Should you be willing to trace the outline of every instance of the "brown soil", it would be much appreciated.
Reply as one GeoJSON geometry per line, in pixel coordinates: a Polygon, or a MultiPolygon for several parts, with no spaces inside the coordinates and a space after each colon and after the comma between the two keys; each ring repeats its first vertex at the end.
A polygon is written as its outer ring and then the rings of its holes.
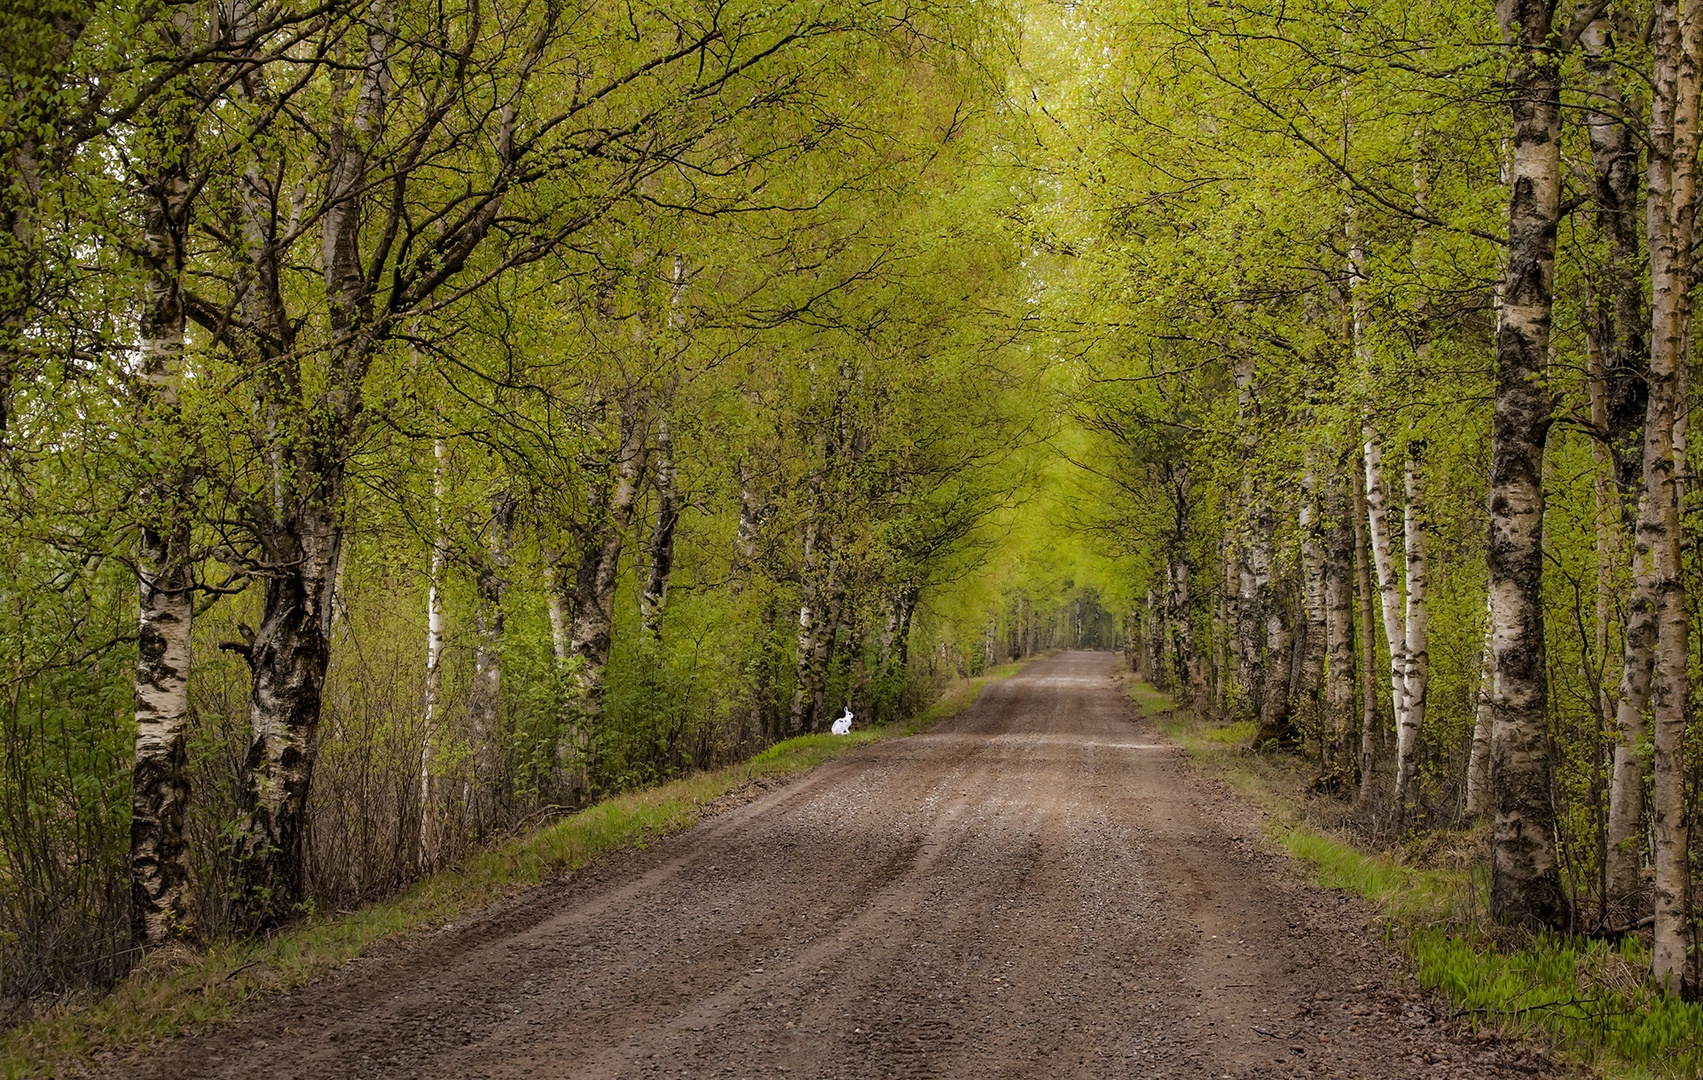
{"type": "Polygon", "coordinates": [[[1073,652],[1034,663],[930,734],[868,746],[661,843],[452,926],[386,949],[208,1034],[175,1041],[130,1065],[130,1075],[154,1077],[1195,1077],[1494,1077],[1558,1072],[1535,1052],[1454,1032],[1413,989],[1359,903],[1303,884],[1290,863],[1264,844],[1258,812],[1193,773],[1118,689],[1111,655],[1073,652]]]}

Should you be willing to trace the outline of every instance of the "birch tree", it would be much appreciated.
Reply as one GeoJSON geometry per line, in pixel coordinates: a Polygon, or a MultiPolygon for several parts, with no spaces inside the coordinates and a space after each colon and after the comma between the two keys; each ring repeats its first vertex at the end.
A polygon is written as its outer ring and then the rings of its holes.
{"type": "MultiPolygon", "coordinates": [[[[139,614],[135,746],[130,851],[134,937],[138,945],[157,946],[192,933],[193,922],[184,816],[188,798],[187,745],[190,709],[188,692],[195,590],[191,528],[194,477],[190,449],[192,437],[184,422],[181,398],[187,325],[184,291],[190,214],[197,172],[194,157],[197,103],[182,78],[151,98],[141,118],[144,277],[140,316],[140,375],[137,388],[137,421],[153,452],[145,470],[137,559],[139,614]]],[[[186,9],[174,21],[168,41],[180,52],[193,47],[191,16],[186,9]]]]}
{"type": "MultiPolygon", "coordinates": [[[[1625,9],[1605,4],[1579,38],[1593,107],[1584,121],[1591,145],[1597,229],[1608,243],[1608,253],[1588,325],[1591,421],[1596,428],[1593,450],[1597,462],[1598,647],[1606,657],[1611,647],[1616,576],[1628,557],[1627,529],[1641,475],[1641,433],[1647,401],[1649,315],[1638,273],[1644,261],[1639,225],[1639,143],[1644,140],[1639,103],[1624,93],[1614,65],[1619,41],[1630,39],[1625,9]]],[[[1621,905],[1638,889],[1647,759],[1639,745],[1647,740],[1646,714],[1655,616],[1645,590],[1637,589],[1627,607],[1622,636],[1624,654],[1618,688],[1604,690],[1603,713],[1614,721],[1616,733],[1606,830],[1605,907],[1621,905]]]]}
{"type": "Polygon", "coordinates": [[[1494,729],[1492,737],[1492,912],[1501,922],[1565,927],[1570,914],[1554,851],[1542,595],[1543,475],[1544,445],[1552,422],[1553,394],[1544,383],[1552,320],[1555,247],[1560,208],[1560,58],[1555,49],[1554,5],[1546,0],[1502,0],[1496,12],[1511,50],[1507,90],[1512,119],[1507,261],[1497,338],[1488,560],[1491,584],[1494,729]]]}
{"type": "Polygon", "coordinates": [[[1657,5],[1652,47],[1654,61],[1650,135],[1647,224],[1652,288],[1648,407],[1644,427],[1644,494],[1637,527],[1637,585],[1654,611],[1655,635],[1650,691],[1654,743],[1652,808],[1656,874],[1652,977],[1666,992],[1677,994],[1688,975],[1686,924],[1690,875],[1684,772],[1689,626],[1680,558],[1680,500],[1676,485],[1675,429],[1679,414],[1691,310],[1690,303],[1699,144],[1699,100],[1703,85],[1703,16],[1696,5],[1665,1],[1657,5]]]}
{"type": "Polygon", "coordinates": [[[1403,693],[1397,731],[1397,765],[1394,799],[1398,817],[1404,819],[1414,798],[1419,743],[1424,724],[1429,676],[1429,609],[1427,603],[1428,570],[1425,508],[1421,472],[1424,443],[1418,439],[1408,441],[1404,473],[1404,519],[1405,601],[1402,624],[1403,693]]]}

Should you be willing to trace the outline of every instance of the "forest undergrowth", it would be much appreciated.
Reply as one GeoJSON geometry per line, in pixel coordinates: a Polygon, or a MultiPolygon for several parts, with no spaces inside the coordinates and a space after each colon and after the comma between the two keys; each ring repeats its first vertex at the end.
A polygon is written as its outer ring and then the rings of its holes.
{"type": "Polygon", "coordinates": [[[1269,833],[1285,852],[1306,864],[1318,885],[1360,896],[1376,907],[1389,939],[1399,945],[1417,982],[1445,1006],[1452,1021],[1471,1031],[1541,1039],[1571,1059],[1609,1078],[1691,1080],[1703,1073],[1703,1005],[1660,994],[1642,977],[1649,965],[1649,941],[1632,934],[1615,941],[1543,931],[1527,932],[1496,926],[1488,916],[1488,834],[1485,826],[1420,834],[1401,844],[1371,851],[1364,824],[1356,821],[1351,803],[1308,790],[1316,770],[1304,756],[1285,751],[1249,749],[1256,725],[1205,720],[1145,683],[1131,677],[1129,695],[1185,751],[1192,766],[1223,783],[1264,810],[1269,833]]]}
{"type": "Polygon", "coordinates": [[[743,762],[618,795],[470,857],[464,864],[429,874],[399,896],[351,910],[332,911],[262,939],[235,937],[197,952],[186,948],[155,952],[109,995],[73,994],[0,1038],[0,1074],[5,1080],[41,1076],[98,1075],[103,1061],[169,1037],[227,1021],[254,1004],[324,976],[380,944],[442,928],[540,884],[566,878],[617,852],[641,848],[697,824],[719,801],[759,784],[792,778],[855,749],[879,741],[918,733],[970,706],[988,683],[1014,674],[1024,665],[1015,661],[948,684],[931,706],[905,721],[854,729],[849,735],[809,734],[778,742],[743,762]]]}

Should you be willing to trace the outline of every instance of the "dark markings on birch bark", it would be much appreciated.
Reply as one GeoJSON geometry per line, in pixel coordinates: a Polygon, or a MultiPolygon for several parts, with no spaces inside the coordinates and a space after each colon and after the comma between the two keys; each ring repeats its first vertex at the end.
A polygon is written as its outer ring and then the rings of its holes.
{"type": "Polygon", "coordinates": [[[1699,96],[1703,89],[1703,12],[1696,0],[1659,0],[1652,35],[1653,69],[1646,222],[1651,268],[1651,351],[1643,460],[1645,487],[1637,528],[1637,584],[1654,608],[1655,640],[1649,693],[1653,741],[1651,809],[1655,870],[1651,977],[1668,993],[1679,993],[1691,979],[1687,955],[1690,876],[1685,777],[1685,751],[1689,632],[1681,554],[1682,536],[1677,451],[1689,333],[1699,142],[1699,96]]]}
{"type": "MultiPolygon", "coordinates": [[[[1592,419],[1597,428],[1599,466],[1598,521],[1598,638],[1604,652],[1610,647],[1615,571],[1627,555],[1625,533],[1636,529],[1633,511],[1642,482],[1642,430],[1648,405],[1649,317],[1639,273],[1643,262],[1638,210],[1640,109],[1623,94],[1616,68],[1617,39],[1629,37],[1616,22],[1625,16],[1606,7],[1591,18],[1580,40],[1593,106],[1585,117],[1592,153],[1595,220],[1608,248],[1608,262],[1594,290],[1586,328],[1592,368],[1592,419]]],[[[1603,915],[1612,925],[1636,921],[1629,906],[1638,890],[1645,832],[1643,817],[1648,755],[1639,749],[1649,735],[1646,719],[1655,633],[1654,605],[1647,589],[1638,584],[1627,608],[1616,693],[1605,688],[1601,710],[1614,717],[1615,736],[1603,857],[1603,915]]]]}
{"type": "Polygon", "coordinates": [[[732,562],[732,587],[736,593],[742,591],[753,571],[758,567],[759,547],[763,525],[768,516],[766,502],[758,489],[756,468],[749,458],[742,458],[737,469],[739,484],[739,514],[736,529],[732,562]]]}
{"type": "Polygon", "coordinates": [[[567,677],[570,697],[561,741],[557,747],[558,771],[570,797],[577,802],[587,797],[592,737],[602,717],[606,672],[613,636],[615,596],[622,552],[644,473],[649,440],[647,411],[636,397],[637,390],[622,395],[618,420],[619,439],[610,479],[599,479],[592,492],[592,515],[584,537],[576,579],[568,648],[567,677]]]}
{"type": "Polygon", "coordinates": [[[1542,463],[1555,402],[1545,382],[1553,301],[1553,276],[1560,193],[1560,69],[1552,44],[1554,4],[1543,0],[1500,0],[1497,14],[1512,51],[1507,92],[1513,121],[1507,258],[1502,313],[1496,340],[1496,378],[1489,505],[1494,720],[1492,776],[1491,911],[1500,923],[1564,928],[1571,917],[1555,854],[1542,595],[1544,500],[1542,463]]]}
{"type": "Polygon", "coordinates": [[[1635,39],[1636,31],[1623,25],[1627,14],[1616,5],[1601,5],[1579,38],[1591,96],[1584,120],[1591,147],[1593,172],[1592,193],[1597,229],[1607,242],[1608,258],[1600,284],[1596,286],[1586,328],[1601,350],[1606,394],[1602,433],[1613,456],[1615,480],[1624,501],[1622,512],[1629,526],[1642,466],[1641,433],[1647,401],[1648,313],[1639,273],[1643,264],[1638,209],[1639,181],[1640,107],[1621,90],[1617,41],[1635,39]]]}
{"type": "Polygon", "coordinates": [[[1465,785],[1464,810],[1469,818],[1483,817],[1491,808],[1490,772],[1492,739],[1495,712],[1492,692],[1494,671],[1492,652],[1493,630],[1490,620],[1490,604],[1487,594],[1485,631],[1478,661],[1479,674],[1477,691],[1474,698],[1474,720],[1465,785]]]}
{"type": "MultiPolygon", "coordinates": [[[[238,886],[253,922],[265,927],[291,916],[302,895],[303,846],[321,700],[329,656],[333,584],[343,535],[323,494],[290,518],[259,524],[254,531],[265,544],[268,563],[285,569],[265,578],[261,620],[245,651],[252,673],[249,712],[254,735],[245,761],[245,818],[235,842],[234,865],[238,886]]],[[[340,469],[319,472],[339,489],[340,469]]]]}
{"type": "MultiPolygon", "coordinates": [[[[186,335],[184,276],[191,197],[196,104],[180,80],[153,98],[139,125],[140,150],[149,167],[142,179],[145,280],[140,314],[141,370],[137,386],[137,419],[140,436],[158,449],[143,456],[152,466],[142,480],[137,498],[142,515],[137,554],[139,615],[130,857],[133,941],[150,947],[193,935],[185,812],[189,796],[187,748],[194,580],[190,522],[193,476],[185,440],[178,394],[186,335]]],[[[180,46],[188,42],[187,12],[176,28],[180,46]]]]}
{"type": "Polygon", "coordinates": [[[1425,507],[1422,471],[1425,446],[1423,440],[1409,440],[1404,475],[1404,544],[1406,607],[1403,620],[1404,708],[1398,720],[1396,777],[1394,795],[1395,822],[1398,828],[1405,827],[1416,795],[1419,743],[1422,736],[1429,682],[1429,638],[1427,513],[1425,507]]]}
{"type": "Polygon", "coordinates": [[[1359,625],[1361,709],[1358,746],[1359,784],[1357,803],[1365,809],[1375,805],[1377,793],[1376,780],[1380,752],[1384,741],[1377,697],[1377,630],[1368,535],[1363,471],[1357,462],[1349,471],[1352,490],[1351,513],[1354,542],[1355,579],[1359,610],[1359,625]]]}
{"type": "Polygon", "coordinates": [[[1327,448],[1313,447],[1308,452],[1302,486],[1302,500],[1298,515],[1302,579],[1300,614],[1296,624],[1296,661],[1290,698],[1298,715],[1293,722],[1302,734],[1317,734],[1320,768],[1328,772],[1333,740],[1323,706],[1327,648],[1327,567],[1328,529],[1323,488],[1329,483],[1320,465],[1327,448]]]}
{"type": "Polygon", "coordinates": [[[641,627],[646,637],[661,638],[661,620],[674,559],[674,538],[681,511],[670,429],[665,418],[657,424],[656,452],[657,464],[655,472],[658,501],[656,518],[651,531],[647,551],[648,568],[640,599],[641,627]]]}
{"type": "Polygon", "coordinates": [[[517,503],[513,495],[501,491],[490,498],[490,514],[485,524],[485,548],[475,568],[474,667],[468,699],[472,768],[467,801],[477,833],[483,835],[500,826],[504,797],[502,767],[501,695],[502,678],[502,652],[506,628],[506,603],[511,581],[511,554],[517,503]]]}
{"type": "Polygon", "coordinates": [[[811,723],[810,709],[815,696],[812,681],[814,668],[812,662],[822,630],[823,614],[819,600],[824,588],[819,567],[822,561],[823,531],[821,499],[822,475],[814,471],[807,484],[808,509],[804,532],[800,569],[800,596],[798,610],[794,695],[787,719],[786,734],[795,735],[807,730],[811,723]]]}
{"type": "Polygon", "coordinates": [[[1353,636],[1354,558],[1354,533],[1348,477],[1336,473],[1327,478],[1324,525],[1326,537],[1324,575],[1324,600],[1326,623],[1324,711],[1325,727],[1332,748],[1326,766],[1334,786],[1351,784],[1357,775],[1359,734],[1355,713],[1355,653],[1353,636]]]}
{"type": "MultiPolygon", "coordinates": [[[[379,339],[360,244],[360,201],[367,190],[368,152],[384,128],[391,87],[392,5],[381,1],[366,24],[361,62],[333,77],[342,87],[327,138],[327,176],[320,230],[323,279],[331,337],[327,384],[313,401],[289,348],[291,331],[279,285],[284,255],[278,244],[281,170],[257,153],[246,169],[242,210],[250,279],[242,301],[261,354],[261,410],[268,426],[269,491],[248,508],[249,526],[263,553],[258,573],[265,583],[259,626],[243,651],[252,672],[249,711],[253,737],[245,762],[244,820],[234,841],[233,870],[249,922],[270,926],[294,914],[302,897],[307,808],[336,600],[335,588],[345,531],[339,519],[349,450],[357,439],[362,403],[361,384],[379,339]],[[316,416],[313,424],[299,423],[304,410],[316,416]]],[[[263,107],[271,102],[266,80],[257,65],[244,72],[238,96],[263,107]]],[[[237,40],[247,40],[256,10],[245,3],[232,22],[237,40]]]]}
{"type": "Polygon", "coordinates": [[[1256,721],[1265,733],[1268,696],[1266,682],[1272,679],[1271,663],[1285,653],[1268,654],[1273,637],[1281,638],[1281,631],[1274,634],[1270,622],[1272,615],[1271,579],[1273,556],[1271,507],[1259,490],[1255,477],[1259,440],[1255,358],[1244,342],[1236,357],[1235,367],[1243,474],[1240,493],[1242,521],[1238,549],[1235,638],[1237,667],[1236,719],[1256,721]]]}

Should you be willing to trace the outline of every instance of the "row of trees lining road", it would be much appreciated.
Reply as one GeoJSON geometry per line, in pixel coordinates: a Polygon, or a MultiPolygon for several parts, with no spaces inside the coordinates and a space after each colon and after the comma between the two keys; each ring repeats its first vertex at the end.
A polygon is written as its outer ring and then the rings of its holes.
{"type": "Polygon", "coordinates": [[[497,835],[611,791],[737,756],[778,737],[823,729],[842,703],[876,721],[916,708],[938,677],[984,663],[978,626],[960,634],[930,604],[986,550],[985,518],[1006,499],[1003,460],[1033,432],[1017,338],[1022,270],[1005,232],[1011,194],[981,163],[998,119],[1000,29],[972,6],[890,0],[612,4],[224,0],[54,1],[0,16],[5,232],[0,238],[0,598],[4,736],[0,774],[0,961],[9,1011],[50,990],[111,981],[145,948],[268,928],[306,911],[377,896],[497,835]]]}
{"type": "Polygon", "coordinates": [[[1700,525],[1688,434],[1703,22],[1694,0],[1476,4],[1091,2],[1029,11],[1016,66],[1004,11],[940,0],[421,4],[413,0],[54,0],[0,16],[0,688],[0,997],[15,1016],[42,994],[118,978],[145,949],[267,930],[305,913],[381,895],[500,836],[600,797],[824,727],[842,704],[876,722],[913,710],[941,679],[1051,647],[1124,647],[1142,674],[1267,745],[1305,753],[1375,844],[1468,827],[1487,844],[1491,914],[1506,924],[1647,940],[1651,979],[1670,994],[1697,985],[1691,821],[1700,795],[1693,576],[1700,525]],[[1074,502],[1062,493],[1067,467],[1089,478],[1074,502]]]}
{"type": "Polygon", "coordinates": [[[1031,244],[1051,268],[1043,301],[1058,355],[1071,357],[1070,402],[1097,443],[1073,457],[1093,472],[1100,530],[1132,552],[1138,668],[1199,706],[1247,725],[1256,743],[1298,747],[1317,759],[1321,786],[1356,802],[1360,822],[1386,844],[1482,820],[1488,838],[1491,913],[1501,922],[1618,936],[1648,933],[1650,977],[1670,993],[1696,984],[1695,857],[1687,838],[1700,787],[1694,577],[1700,525],[1689,428],[1702,13],[1690,0],[1401,4],[1357,3],[1085,4],[1030,21],[1038,107],[1031,244]]]}

